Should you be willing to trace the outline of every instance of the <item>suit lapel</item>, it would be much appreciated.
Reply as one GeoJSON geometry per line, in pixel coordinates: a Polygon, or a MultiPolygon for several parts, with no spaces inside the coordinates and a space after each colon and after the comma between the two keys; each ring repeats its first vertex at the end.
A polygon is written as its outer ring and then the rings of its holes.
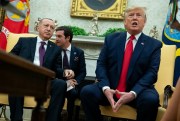
{"type": "Polygon", "coordinates": [[[47,47],[44,58],[44,61],[45,63],[49,55],[51,55],[53,50],[53,46],[51,42],[49,40],[47,46],[47,47]]]}
{"type": "Polygon", "coordinates": [[[37,41],[37,37],[33,38],[32,38],[30,42],[31,42],[30,47],[31,45],[30,49],[31,47],[31,60],[33,63],[34,59],[35,53],[37,41]]]}
{"type": "Polygon", "coordinates": [[[74,59],[76,55],[77,57],[77,53],[74,46],[72,45],[71,44],[71,48],[70,59],[70,67],[73,67],[74,63],[74,59]]]}
{"type": "Polygon", "coordinates": [[[126,33],[124,33],[120,35],[117,39],[118,40],[114,40],[117,41],[117,55],[118,59],[117,57],[118,61],[118,73],[120,78],[121,68],[122,70],[122,65],[124,53],[125,44],[126,40],[126,33]]]}
{"type": "Polygon", "coordinates": [[[143,33],[142,33],[138,40],[134,49],[134,50],[131,61],[130,62],[129,68],[127,76],[127,81],[130,76],[134,68],[136,62],[138,58],[142,52],[143,49],[145,44],[146,44],[145,41],[146,43],[145,38],[146,38],[143,33]]]}

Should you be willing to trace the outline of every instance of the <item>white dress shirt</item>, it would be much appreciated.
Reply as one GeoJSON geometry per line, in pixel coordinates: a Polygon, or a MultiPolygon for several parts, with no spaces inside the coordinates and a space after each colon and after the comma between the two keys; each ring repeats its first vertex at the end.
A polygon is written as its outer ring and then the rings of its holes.
{"type": "Polygon", "coordinates": [[[38,36],[37,39],[36,47],[34,59],[33,63],[36,65],[40,66],[39,53],[39,48],[41,45],[41,43],[42,41],[46,43],[44,46],[45,50],[47,49],[48,40],[44,41],[38,36]]]}

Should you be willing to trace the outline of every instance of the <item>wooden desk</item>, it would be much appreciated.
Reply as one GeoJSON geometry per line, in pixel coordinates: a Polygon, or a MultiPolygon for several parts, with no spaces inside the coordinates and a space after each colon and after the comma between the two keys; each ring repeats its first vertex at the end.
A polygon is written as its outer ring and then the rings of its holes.
{"type": "Polygon", "coordinates": [[[15,55],[9,54],[1,50],[0,51],[0,93],[4,93],[17,96],[34,96],[37,102],[37,106],[36,107],[33,111],[31,121],[45,121],[45,110],[43,107],[43,102],[45,102],[50,93],[50,82],[52,78],[55,78],[55,73],[52,71],[43,67],[40,67],[35,65],[30,62],[15,55]]]}

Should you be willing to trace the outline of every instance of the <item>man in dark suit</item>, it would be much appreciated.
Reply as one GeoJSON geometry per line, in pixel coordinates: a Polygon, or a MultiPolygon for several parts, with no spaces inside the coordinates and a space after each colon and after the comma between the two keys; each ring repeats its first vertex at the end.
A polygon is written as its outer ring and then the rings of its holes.
{"type": "MultiPolygon", "coordinates": [[[[52,19],[44,18],[45,19],[41,19],[37,27],[37,30],[39,33],[38,37],[30,38],[20,38],[16,45],[14,47],[10,52],[21,57],[28,60],[36,65],[45,67],[54,71],[63,77],[63,73],[68,74],[70,74],[73,78],[74,74],[70,72],[69,71],[65,72],[60,68],[58,68],[59,63],[58,60],[58,56],[61,56],[60,49],[56,44],[48,40],[52,37],[52,36],[55,29],[55,24],[53,20],[52,19]],[[42,53],[42,49],[44,53],[44,55],[41,59],[42,53]]],[[[63,80],[59,79],[55,79],[51,81],[51,93],[50,91],[51,96],[50,103],[46,114],[46,121],[59,121],[60,119],[61,113],[64,103],[66,90],[67,86],[65,82],[63,80]]],[[[12,96],[10,94],[9,98],[10,114],[11,121],[23,121],[22,117],[23,115],[23,111],[24,97],[20,97],[12,96]]]]}
{"type": "Polygon", "coordinates": [[[77,98],[81,89],[81,84],[84,83],[86,74],[86,66],[85,62],[84,51],[79,48],[78,48],[71,44],[73,36],[73,33],[69,27],[66,26],[56,27],[56,44],[62,48],[61,54],[62,54],[61,58],[59,58],[59,60],[61,63],[61,65],[60,65],[64,70],[69,69],[73,71],[75,75],[75,77],[74,78],[67,76],[66,75],[64,79],[67,84],[67,91],[66,96],[68,101],[67,103],[68,121],[72,121],[73,119],[73,112],[75,99],[77,98]],[[65,55],[67,58],[67,60],[65,60],[65,55]],[[67,61],[67,63],[64,62],[67,61]]]}
{"type": "Polygon", "coordinates": [[[108,35],[105,39],[104,45],[97,61],[96,75],[99,82],[95,84],[86,86],[83,88],[80,95],[82,104],[85,112],[87,121],[102,121],[102,117],[100,113],[99,106],[100,105],[110,104],[114,112],[117,112],[123,104],[129,104],[137,109],[137,121],[155,121],[158,109],[159,101],[159,96],[153,85],[157,80],[157,73],[159,68],[160,60],[160,56],[162,44],[161,42],[150,37],[142,33],[142,31],[146,22],[146,15],[144,7],[133,7],[126,10],[125,14],[124,25],[127,31],[128,32],[121,32],[115,33],[108,35]]]}

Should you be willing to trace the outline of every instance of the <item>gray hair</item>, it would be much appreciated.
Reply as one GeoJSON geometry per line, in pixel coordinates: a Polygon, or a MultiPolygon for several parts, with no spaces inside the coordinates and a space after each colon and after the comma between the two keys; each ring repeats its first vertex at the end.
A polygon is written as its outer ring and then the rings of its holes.
{"type": "Polygon", "coordinates": [[[124,19],[125,19],[130,11],[135,10],[142,10],[144,15],[145,21],[147,19],[146,14],[146,7],[133,6],[131,7],[130,7],[125,10],[124,19]]]}

